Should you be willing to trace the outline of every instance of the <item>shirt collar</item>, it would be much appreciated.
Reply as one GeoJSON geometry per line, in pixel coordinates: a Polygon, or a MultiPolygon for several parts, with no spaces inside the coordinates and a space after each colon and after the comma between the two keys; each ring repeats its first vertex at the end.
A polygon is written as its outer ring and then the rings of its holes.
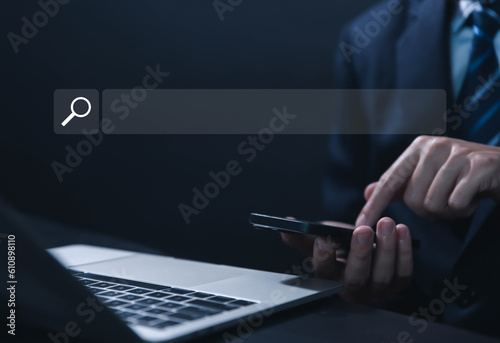
{"type": "Polygon", "coordinates": [[[452,33],[456,33],[462,29],[471,13],[476,9],[480,10],[483,8],[479,2],[473,2],[469,0],[458,0],[458,6],[456,6],[456,10],[451,23],[452,33]]]}

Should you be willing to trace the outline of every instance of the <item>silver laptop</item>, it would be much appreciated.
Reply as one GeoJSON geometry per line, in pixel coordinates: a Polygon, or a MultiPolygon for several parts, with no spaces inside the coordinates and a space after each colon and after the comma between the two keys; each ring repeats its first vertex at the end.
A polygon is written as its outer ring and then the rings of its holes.
{"type": "Polygon", "coordinates": [[[192,261],[157,255],[85,245],[70,245],[47,250],[51,255],[72,272],[74,276],[119,317],[142,339],[149,342],[174,342],[224,329],[242,321],[248,320],[249,325],[260,325],[265,318],[278,311],[337,293],[342,290],[342,283],[311,278],[303,279],[296,276],[192,261]]]}

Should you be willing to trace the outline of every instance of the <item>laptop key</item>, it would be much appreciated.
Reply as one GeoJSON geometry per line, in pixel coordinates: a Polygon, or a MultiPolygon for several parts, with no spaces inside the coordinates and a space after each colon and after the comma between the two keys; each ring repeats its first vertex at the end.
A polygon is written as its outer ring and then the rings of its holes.
{"type": "Polygon", "coordinates": [[[137,318],[136,319],[138,324],[140,324],[148,326],[152,325],[150,324],[159,320],[159,319],[155,317],[149,316],[141,316],[137,318]]]}
{"type": "Polygon", "coordinates": [[[126,294],[128,295],[124,295],[117,298],[119,299],[122,299],[130,301],[132,301],[140,299],[144,299],[144,297],[136,295],[130,294],[126,294]]]}
{"type": "Polygon", "coordinates": [[[217,314],[223,312],[223,310],[217,309],[202,308],[198,307],[189,306],[181,309],[176,312],[181,313],[198,313],[206,315],[212,315],[217,314]]]}
{"type": "Polygon", "coordinates": [[[226,297],[220,296],[216,296],[208,299],[207,300],[223,303],[229,302],[237,299],[226,297]]]}
{"type": "Polygon", "coordinates": [[[219,303],[196,299],[191,301],[187,302],[187,304],[192,305],[196,305],[204,307],[226,311],[232,310],[237,308],[239,307],[219,303]]]}
{"type": "Polygon", "coordinates": [[[230,302],[229,305],[238,306],[247,306],[252,305],[257,303],[243,300],[235,300],[237,301],[230,302]]]}
{"type": "Polygon", "coordinates": [[[178,319],[189,320],[193,320],[201,318],[206,316],[206,314],[200,313],[181,313],[177,312],[170,315],[168,316],[170,317],[178,319]]]}
{"type": "Polygon", "coordinates": [[[168,288],[170,289],[165,289],[165,291],[170,293],[184,295],[184,294],[193,293],[193,291],[184,289],[174,288],[168,288]]]}
{"type": "Polygon", "coordinates": [[[173,296],[168,298],[165,300],[169,300],[178,302],[182,302],[188,300],[190,300],[190,298],[182,296],[173,296]]]}
{"type": "Polygon", "coordinates": [[[171,302],[167,302],[162,304],[156,305],[163,308],[175,309],[178,308],[183,307],[183,305],[171,302]]]}
{"type": "Polygon", "coordinates": [[[207,298],[212,296],[216,296],[213,294],[206,293],[200,292],[195,292],[197,293],[189,294],[189,296],[199,298],[207,298]]]}
{"type": "Polygon", "coordinates": [[[148,307],[143,305],[137,304],[134,304],[124,307],[125,309],[136,310],[141,310],[145,308],[146,308],[148,307]]]}
{"type": "Polygon", "coordinates": [[[147,296],[149,297],[162,298],[169,296],[171,294],[160,292],[152,292],[154,293],[149,293],[147,296]]]}
{"type": "Polygon", "coordinates": [[[154,299],[148,298],[143,300],[137,301],[138,304],[151,305],[162,303],[162,302],[163,301],[154,299]]]}
{"type": "Polygon", "coordinates": [[[153,328],[162,329],[166,327],[168,327],[178,325],[181,323],[169,320],[166,320],[158,323],[152,326],[153,328]]]}
{"type": "Polygon", "coordinates": [[[122,285],[118,285],[113,287],[107,288],[111,290],[122,291],[126,291],[131,289],[134,288],[134,287],[122,285]]]}
{"type": "Polygon", "coordinates": [[[125,293],[114,291],[102,291],[104,292],[97,293],[97,295],[102,296],[110,297],[114,297],[119,295],[123,295],[125,293]]]}
{"type": "Polygon", "coordinates": [[[136,288],[134,289],[126,291],[129,293],[140,294],[145,294],[150,293],[153,291],[151,290],[140,288],[136,288]]]}
{"type": "Polygon", "coordinates": [[[78,281],[84,285],[90,286],[90,285],[98,283],[98,281],[89,279],[81,279],[78,281]]]}
{"type": "Polygon", "coordinates": [[[110,307],[114,307],[121,306],[129,303],[117,300],[110,300],[112,301],[108,301],[104,302],[105,305],[110,307]]]}
{"type": "Polygon", "coordinates": [[[153,308],[155,309],[152,309],[145,312],[148,313],[158,315],[167,315],[174,312],[158,308],[153,308]]]}
{"type": "Polygon", "coordinates": [[[99,282],[97,283],[92,285],[93,289],[94,287],[99,288],[106,288],[116,285],[114,284],[103,282],[99,282]]]}

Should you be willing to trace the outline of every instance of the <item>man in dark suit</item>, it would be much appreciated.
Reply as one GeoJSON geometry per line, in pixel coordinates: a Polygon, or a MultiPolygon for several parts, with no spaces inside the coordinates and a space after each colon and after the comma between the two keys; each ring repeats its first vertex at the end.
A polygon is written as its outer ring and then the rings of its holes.
{"type": "Polygon", "coordinates": [[[500,297],[497,290],[500,283],[500,250],[497,245],[500,240],[500,150],[498,143],[500,136],[500,94],[498,81],[500,48],[500,16],[497,12],[500,7],[498,1],[392,0],[380,4],[356,19],[344,29],[336,62],[337,89],[444,89],[447,93],[447,133],[439,136],[379,135],[333,135],[330,146],[331,160],[328,177],[325,184],[325,200],[333,219],[357,224],[348,256],[331,241],[316,237],[283,235],[285,242],[312,255],[317,274],[321,277],[343,279],[345,286],[343,298],[358,301],[375,301],[398,298],[412,316],[409,323],[421,331],[426,327],[416,316],[432,321],[437,320],[493,335],[500,335],[500,297]],[[421,240],[421,248],[411,253],[410,234],[404,225],[396,225],[394,221],[407,224],[413,237],[421,240]],[[383,214],[392,217],[380,219],[376,227],[377,247],[372,247],[374,232],[366,226],[373,226],[383,214]],[[378,21],[380,29],[364,32],[364,46],[357,44],[364,29],[369,30],[378,21]]]}

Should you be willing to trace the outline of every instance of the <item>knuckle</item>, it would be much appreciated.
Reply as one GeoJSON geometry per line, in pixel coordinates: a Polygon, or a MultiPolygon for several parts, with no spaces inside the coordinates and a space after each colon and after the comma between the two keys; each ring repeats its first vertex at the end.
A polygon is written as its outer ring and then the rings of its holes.
{"type": "Polygon", "coordinates": [[[393,191],[397,185],[398,184],[402,182],[401,178],[397,175],[391,172],[385,172],[380,178],[380,187],[385,190],[389,189],[389,190],[393,191]]]}
{"type": "Polygon", "coordinates": [[[395,254],[395,253],[397,249],[396,245],[397,243],[396,239],[392,239],[389,241],[383,240],[385,239],[379,239],[381,240],[377,240],[377,246],[376,248],[378,252],[382,255],[388,255],[395,254]]]}
{"type": "Polygon", "coordinates": [[[413,191],[409,190],[407,190],[404,195],[404,201],[407,205],[409,207],[412,209],[414,209],[420,207],[420,202],[416,195],[413,191]]]}
{"type": "Polygon", "coordinates": [[[440,206],[438,202],[432,197],[426,197],[423,202],[423,206],[424,210],[430,213],[436,213],[442,210],[442,206],[440,206]]]}
{"type": "Polygon", "coordinates": [[[428,156],[432,156],[441,155],[444,153],[448,153],[450,149],[450,143],[448,138],[444,137],[432,137],[427,141],[426,150],[426,155],[428,156]]]}
{"type": "Polygon", "coordinates": [[[494,165],[495,165],[496,162],[494,157],[490,155],[474,152],[469,154],[469,158],[471,162],[471,167],[476,169],[477,167],[477,170],[484,170],[494,165]]]}
{"type": "Polygon", "coordinates": [[[454,145],[452,148],[451,152],[451,156],[454,158],[459,157],[468,156],[471,152],[470,148],[467,147],[462,145],[454,145]]]}
{"type": "Polygon", "coordinates": [[[421,145],[426,143],[431,137],[430,136],[422,135],[417,137],[413,140],[412,145],[421,146],[421,145]]]}
{"type": "Polygon", "coordinates": [[[433,137],[430,139],[430,143],[435,146],[438,147],[448,147],[450,144],[450,139],[447,137],[440,136],[438,137],[433,137]]]}
{"type": "Polygon", "coordinates": [[[467,209],[467,205],[461,198],[461,196],[454,196],[456,197],[452,197],[448,202],[448,205],[450,208],[456,215],[461,216],[465,215],[464,211],[467,209]]]}
{"type": "Polygon", "coordinates": [[[460,153],[454,153],[452,152],[442,167],[448,171],[451,170],[460,170],[462,174],[463,173],[467,172],[470,168],[470,161],[468,157],[467,156],[468,152],[460,153]]]}
{"type": "Polygon", "coordinates": [[[352,258],[359,262],[364,263],[369,263],[371,260],[371,251],[364,251],[354,250],[356,251],[351,251],[350,256],[352,255],[352,258]]]}

